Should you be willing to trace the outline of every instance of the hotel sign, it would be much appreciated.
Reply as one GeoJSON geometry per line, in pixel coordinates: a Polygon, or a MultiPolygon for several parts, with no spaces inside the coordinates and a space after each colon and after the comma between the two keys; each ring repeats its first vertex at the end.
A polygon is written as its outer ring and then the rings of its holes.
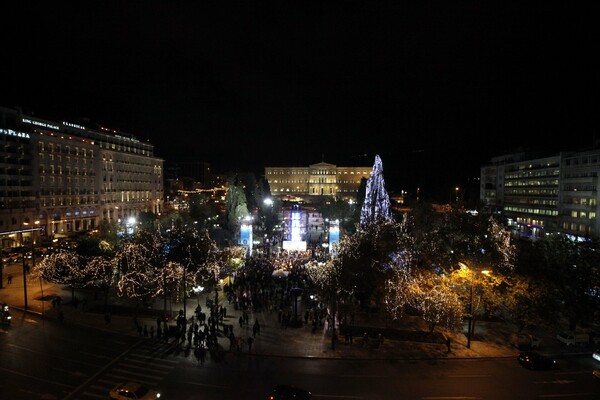
{"type": "Polygon", "coordinates": [[[29,139],[30,137],[29,133],[19,132],[9,129],[0,129],[0,133],[4,134],[5,135],[18,137],[25,138],[29,139]]]}
{"type": "Polygon", "coordinates": [[[49,123],[35,120],[33,120],[26,118],[22,118],[22,122],[38,126],[45,128],[48,128],[56,130],[60,130],[60,127],[49,123]]]}

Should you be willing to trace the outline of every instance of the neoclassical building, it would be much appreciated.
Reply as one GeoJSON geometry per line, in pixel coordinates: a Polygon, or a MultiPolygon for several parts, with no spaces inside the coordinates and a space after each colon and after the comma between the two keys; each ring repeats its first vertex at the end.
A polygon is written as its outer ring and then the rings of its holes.
{"type": "Polygon", "coordinates": [[[103,221],[122,223],[144,211],[160,213],[163,206],[163,160],[154,156],[153,145],[136,139],[133,135],[98,126],[87,126],[67,121],[53,121],[23,114],[21,110],[0,107],[0,235],[3,247],[21,244],[26,235],[29,240],[32,231],[40,239],[66,236],[95,228],[103,221]]]}
{"type": "Polygon", "coordinates": [[[265,179],[269,184],[272,196],[307,198],[314,196],[326,196],[352,199],[356,197],[362,178],[369,179],[372,167],[342,167],[323,162],[303,167],[265,167],[265,179]]]}

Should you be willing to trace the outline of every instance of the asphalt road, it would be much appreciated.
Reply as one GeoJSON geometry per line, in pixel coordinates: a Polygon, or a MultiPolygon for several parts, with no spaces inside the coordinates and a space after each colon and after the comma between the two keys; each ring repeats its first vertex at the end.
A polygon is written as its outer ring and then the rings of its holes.
{"type": "Polygon", "coordinates": [[[192,353],[176,349],[172,344],[117,334],[48,320],[15,311],[13,325],[0,329],[0,399],[90,400],[107,397],[108,389],[118,382],[129,380],[140,381],[161,391],[164,399],[265,399],[268,391],[278,383],[292,383],[311,390],[315,399],[480,399],[600,399],[600,382],[596,382],[589,372],[598,364],[589,357],[574,357],[559,359],[560,369],[553,371],[530,371],[519,366],[516,360],[502,358],[496,359],[401,360],[395,361],[333,360],[281,357],[266,357],[227,353],[216,361],[209,355],[204,365],[199,365],[192,353]]]}

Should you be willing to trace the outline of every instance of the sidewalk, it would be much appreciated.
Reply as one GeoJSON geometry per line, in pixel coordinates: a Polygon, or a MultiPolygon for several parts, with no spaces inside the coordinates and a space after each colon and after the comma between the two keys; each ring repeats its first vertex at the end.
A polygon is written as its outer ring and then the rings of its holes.
{"type": "MultiPolygon", "coordinates": [[[[290,327],[284,328],[278,321],[278,312],[263,311],[249,314],[249,326],[240,327],[238,320],[242,313],[220,296],[219,303],[228,309],[224,323],[233,325],[236,338],[242,336],[244,345],[240,353],[249,354],[246,340],[252,333],[252,325],[257,318],[261,327],[260,332],[255,338],[251,353],[269,356],[289,357],[357,359],[435,359],[497,357],[516,358],[519,352],[510,342],[514,329],[506,323],[477,321],[475,335],[468,349],[465,334],[453,332],[443,332],[451,341],[451,351],[447,352],[447,344],[403,340],[385,339],[379,349],[360,345],[360,335],[354,335],[353,344],[345,343],[343,334],[332,350],[331,333],[321,326],[313,335],[310,324],[296,328],[290,327]]],[[[100,293],[95,300],[92,291],[76,290],[75,295],[81,300],[76,308],[71,302],[71,289],[44,282],[28,277],[28,312],[36,313],[50,319],[58,319],[59,310],[63,312],[65,324],[74,323],[102,330],[133,336],[138,336],[132,315],[112,315],[109,324],[105,320],[103,310],[104,299],[100,293]],[[58,296],[62,298],[61,309],[52,307],[52,298],[58,296]],[[86,311],[82,310],[81,301],[87,299],[86,311]]],[[[6,268],[4,286],[0,291],[0,302],[7,302],[12,309],[24,309],[24,295],[22,274],[17,271],[13,272],[13,282],[6,286],[6,268]]],[[[594,349],[590,347],[573,349],[562,346],[549,332],[534,332],[542,340],[540,351],[557,358],[581,353],[590,355],[594,349]]],[[[140,312],[137,320],[142,325],[155,326],[157,316],[164,307],[162,299],[156,299],[147,314],[140,312]]],[[[187,299],[186,305],[187,317],[191,317],[198,303],[206,310],[205,303],[207,295],[214,300],[214,295],[205,293],[198,298],[187,299]]],[[[418,317],[402,320],[402,329],[412,329],[419,332],[427,331],[427,327],[418,317]]],[[[229,339],[220,334],[218,338],[219,345],[225,352],[230,350],[229,339]]],[[[355,325],[373,326],[373,322],[357,316],[355,325]]],[[[183,307],[183,303],[168,305],[174,316],[183,307]]],[[[111,299],[112,304],[120,299],[111,299]]],[[[439,333],[442,328],[435,328],[439,333]]]]}

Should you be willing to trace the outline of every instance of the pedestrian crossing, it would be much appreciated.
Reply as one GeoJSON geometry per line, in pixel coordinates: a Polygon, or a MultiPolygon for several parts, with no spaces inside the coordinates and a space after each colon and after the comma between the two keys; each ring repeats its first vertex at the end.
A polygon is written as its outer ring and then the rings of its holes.
{"type": "Polygon", "coordinates": [[[159,388],[161,383],[176,367],[181,361],[164,357],[172,352],[173,343],[146,340],[142,342],[123,357],[99,374],[97,378],[95,379],[73,398],[79,400],[106,399],[110,389],[119,383],[126,382],[136,382],[153,389],[159,388]]]}

